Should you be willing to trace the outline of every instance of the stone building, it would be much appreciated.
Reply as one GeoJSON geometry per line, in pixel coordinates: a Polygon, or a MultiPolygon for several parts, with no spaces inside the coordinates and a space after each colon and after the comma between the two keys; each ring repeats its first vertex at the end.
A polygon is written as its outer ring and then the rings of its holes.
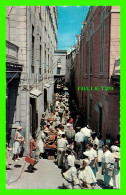
{"type": "MultiPolygon", "coordinates": [[[[59,85],[60,83],[65,82],[66,68],[66,59],[67,51],[65,50],[55,50],[54,53],[54,70],[53,75],[54,73],[54,78],[55,82],[54,91],[57,92],[57,84],[59,85]]],[[[59,91],[62,91],[60,87],[59,86],[59,91]]]]}
{"type": "Polygon", "coordinates": [[[78,42],[76,48],[76,61],[75,74],[76,92],[77,98],[79,105],[79,109],[81,110],[84,120],[84,125],[88,124],[93,130],[102,134],[104,139],[106,133],[110,133],[115,140],[120,131],[120,63],[116,63],[117,59],[120,59],[120,6],[95,6],[90,8],[86,18],[80,35],[78,35],[78,42]],[[114,72],[116,66],[116,74],[114,72]]]}
{"type": "Polygon", "coordinates": [[[8,140],[10,140],[10,146],[12,146],[13,140],[13,136],[15,132],[17,125],[23,126],[22,133],[25,138],[25,153],[29,153],[29,137],[38,130],[39,130],[40,120],[42,113],[46,112],[50,102],[52,101],[52,97],[54,89],[54,79],[53,72],[54,56],[54,52],[57,48],[57,27],[58,29],[57,19],[58,15],[56,6],[6,6],[6,36],[7,44],[6,42],[7,54],[7,73],[6,71],[7,79],[7,88],[7,130],[8,140]]]}

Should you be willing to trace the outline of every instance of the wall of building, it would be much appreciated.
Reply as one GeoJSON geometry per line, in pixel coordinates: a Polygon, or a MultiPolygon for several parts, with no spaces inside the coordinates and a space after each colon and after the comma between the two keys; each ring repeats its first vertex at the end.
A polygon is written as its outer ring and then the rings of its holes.
{"type": "Polygon", "coordinates": [[[107,7],[103,6],[91,7],[87,16],[85,25],[81,31],[81,35],[78,36],[78,41],[76,46],[77,50],[76,61],[75,73],[76,87],[76,93],[79,107],[84,117],[84,121],[85,125],[88,124],[91,126],[92,130],[101,131],[104,139],[106,132],[112,133],[114,139],[120,131],[119,126],[119,120],[120,116],[119,111],[119,88],[115,86],[111,80],[111,76],[114,68],[114,63],[117,57],[120,56],[120,21],[119,23],[120,15],[120,10],[119,6],[109,6],[107,7]],[[111,91],[103,89],[99,86],[108,86],[108,87],[112,86],[113,90],[111,91]],[[79,86],[88,87],[88,90],[86,89],[82,91],[77,89],[79,86]],[[102,116],[101,119],[99,114],[100,110],[102,110],[102,116]],[[100,67],[103,60],[103,71],[100,67]],[[100,56],[102,52],[103,47],[103,57],[100,56]],[[103,122],[100,128],[100,120],[103,122]],[[113,125],[113,123],[115,130],[113,135],[113,125]],[[104,36],[100,34],[104,31],[104,36]],[[98,85],[100,88],[95,89],[98,85]],[[91,49],[93,46],[93,52],[91,49]],[[92,60],[92,66],[90,65],[92,60]],[[104,30],[102,30],[104,25],[104,30]],[[91,39],[93,40],[91,43],[91,39]]]}
{"type": "MultiPolygon", "coordinates": [[[[54,81],[53,72],[53,66],[54,51],[57,47],[57,17],[58,15],[56,6],[6,6],[6,39],[19,47],[18,56],[18,63],[23,64],[23,70],[21,74],[20,82],[20,96],[16,96],[21,100],[15,103],[18,108],[20,105],[20,122],[16,123],[19,124],[23,127],[22,132],[25,137],[26,144],[25,146],[27,154],[29,147],[29,139],[31,131],[30,128],[30,92],[34,87],[43,93],[36,99],[36,112],[37,118],[36,116],[37,124],[36,131],[39,130],[39,125],[41,116],[44,111],[44,92],[45,84],[49,83],[50,81],[54,81]],[[34,53],[32,47],[32,43],[33,37],[34,35],[34,53]],[[34,60],[33,57],[33,52],[34,54],[34,60]],[[44,55],[46,51],[46,56],[44,55]]],[[[52,101],[53,85],[52,85],[48,93],[48,101],[52,101]]],[[[15,114],[16,116],[16,109],[15,114]]]]}

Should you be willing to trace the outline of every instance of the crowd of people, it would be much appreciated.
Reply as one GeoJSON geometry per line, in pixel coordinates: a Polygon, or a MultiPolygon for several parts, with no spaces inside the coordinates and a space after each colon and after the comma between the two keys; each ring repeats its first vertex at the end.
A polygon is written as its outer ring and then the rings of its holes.
{"type": "MultiPolygon", "coordinates": [[[[116,140],[112,140],[110,134],[106,134],[106,138],[103,142],[101,134],[94,133],[88,125],[84,127],[75,126],[75,119],[72,118],[69,106],[69,94],[63,94],[55,93],[55,100],[50,106],[50,121],[44,112],[42,116],[40,124],[40,131],[36,134],[32,135],[30,139],[30,156],[35,159],[37,155],[41,158],[45,152],[44,145],[49,133],[55,131],[57,136],[54,141],[54,145],[56,146],[56,152],[54,161],[62,171],[61,170],[62,175],[66,181],[63,183],[63,187],[67,189],[95,189],[97,186],[98,188],[96,176],[99,167],[104,178],[103,188],[109,189],[113,188],[118,189],[120,188],[120,141],[118,136],[116,140]]],[[[15,162],[19,159],[19,145],[24,142],[24,138],[20,135],[21,127],[19,126],[15,134],[14,157],[15,162]]]]}
{"type": "Polygon", "coordinates": [[[111,139],[111,135],[107,133],[104,141],[102,140],[102,136],[97,134],[96,132],[92,132],[91,128],[89,126],[83,127],[75,126],[74,120],[71,116],[68,99],[69,95],[65,95],[55,94],[57,98],[56,99],[55,104],[51,104],[52,121],[46,123],[46,119],[43,117],[41,123],[43,133],[46,128],[49,130],[55,129],[57,132],[57,139],[55,143],[57,147],[57,152],[55,160],[55,163],[57,163],[58,167],[62,169],[62,174],[66,181],[67,182],[63,184],[64,188],[70,189],[95,188],[97,185],[96,174],[100,166],[101,168],[101,173],[104,177],[104,184],[103,188],[115,188],[120,189],[120,146],[119,148],[120,143],[119,139],[115,140],[115,141],[111,139]]]}

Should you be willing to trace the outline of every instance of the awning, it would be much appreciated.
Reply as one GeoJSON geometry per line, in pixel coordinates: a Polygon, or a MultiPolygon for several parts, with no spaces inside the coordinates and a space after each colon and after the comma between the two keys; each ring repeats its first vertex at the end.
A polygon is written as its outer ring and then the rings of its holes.
{"type": "Polygon", "coordinates": [[[37,98],[43,93],[39,90],[34,88],[34,90],[33,88],[30,92],[30,97],[33,98],[37,98]]]}

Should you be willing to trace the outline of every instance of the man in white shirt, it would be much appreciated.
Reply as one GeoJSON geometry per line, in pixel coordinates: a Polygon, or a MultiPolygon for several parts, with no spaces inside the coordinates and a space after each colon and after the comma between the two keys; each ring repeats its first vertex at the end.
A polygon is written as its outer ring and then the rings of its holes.
{"type": "MultiPolygon", "coordinates": [[[[77,168],[70,163],[69,165],[69,169],[65,172],[64,171],[63,176],[66,181],[66,182],[63,183],[63,186],[67,189],[80,189],[79,181],[78,176],[78,172],[77,168]]],[[[79,166],[76,167],[80,167],[80,163],[79,161],[79,166]]]]}
{"type": "Polygon", "coordinates": [[[81,128],[81,132],[83,133],[84,137],[88,137],[88,139],[91,135],[91,131],[88,125],[87,127],[81,128]]]}
{"type": "Polygon", "coordinates": [[[96,166],[97,158],[97,154],[96,150],[93,149],[93,144],[89,142],[87,145],[87,147],[89,151],[88,152],[88,156],[91,162],[91,168],[96,178],[96,169],[97,171],[96,166]]]}
{"type": "Polygon", "coordinates": [[[96,132],[92,132],[91,135],[90,139],[89,137],[89,143],[90,141],[93,145],[93,148],[98,151],[99,147],[99,141],[97,137],[97,133],[96,132]]]}
{"type": "Polygon", "coordinates": [[[59,128],[58,135],[66,134],[65,133],[65,131],[64,126],[60,126],[59,128]]]}
{"type": "Polygon", "coordinates": [[[91,135],[91,131],[89,126],[87,124],[87,127],[81,128],[81,132],[83,133],[84,139],[82,152],[85,152],[86,148],[86,144],[88,143],[88,139],[89,139],[91,135]]]}
{"type": "Polygon", "coordinates": [[[58,139],[57,144],[57,153],[58,167],[62,167],[63,165],[63,159],[65,154],[66,148],[68,144],[68,140],[67,142],[65,134],[62,134],[62,138],[60,139],[58,139]]]}
{"type": "Polygon", "coordinates": [[[67,161],[68,167],[70,167],[74,166],[75,158],[73,151],[71,148],[67,148],[67,154],[68,152],[67,161]]]}
{"type": "Polygon", "coordinates": [[[103,147],[104,155],[103,153],[102,164],[102,171],[104,175],[104,184],[107,189],[109,186],[109,182],[112,176],[109,175],[110,171],[109,172],[110,168],[112,170],[114,167],[114,161],[115,163],[114,156],[113,158],[111,151],[110,153],[108,145],[104,145],[103,147]]]}
{"type": "Polygon", "coordinates": [[[80,131],[76,133],[75,136],[75,147],[76,157],[79,161],[82,156],[82,150],[84,138],[83,133],[80,131]]]}

